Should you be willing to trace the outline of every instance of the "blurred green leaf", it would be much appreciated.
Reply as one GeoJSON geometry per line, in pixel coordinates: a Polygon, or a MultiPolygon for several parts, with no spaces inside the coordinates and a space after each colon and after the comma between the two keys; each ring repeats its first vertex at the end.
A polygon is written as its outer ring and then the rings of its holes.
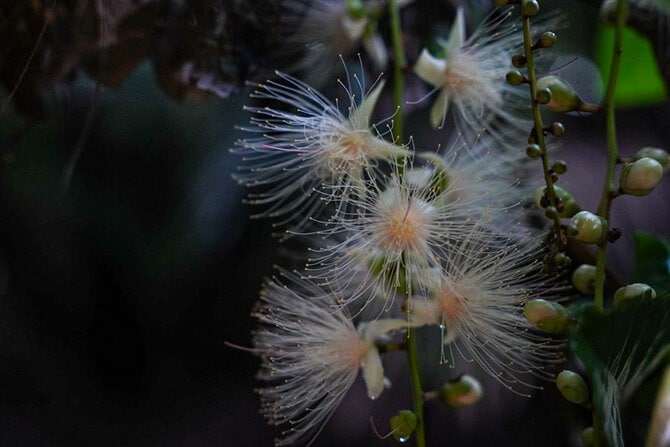
{"type": "Polygon", "coordinates": [[[667,362],[670,352],[670,295],[666,294],[655,298],[627,301],[618,307],[606,312],[600,312],[592,305],[584,305],[577,310],[578,325],[570,334],[570,347],[583,363],[589,376],[593,402],[602,426],[603,432],[610,447],[623,446],[623,439],[620,414],[620,409],[633,395],[649,374],[663,362],[667,362]]]}
{"type": "Polygon", "coordinates": [[[632,278],[632,282],[645,283],[651,286],[658,292],[670,290],[670,243],[653,235],[645,233],[637,233],[634,237],[635,267],[632,278]]]}
{"type": "MultiPolygon", "coordinates": [[[[623,35],[621,61],[618,82],[615,97],[616,104],[622,106],[634,106],[659,102],[667,96],[667,90],[659,69],[658,63],[654,55],[651,45],[648,40],[629,28],[625,28],[623,35]]],[[[612,58],[613,38],[614,34],[612,29],[601,26],[598,31],[595,54],[596,60],[604,79],[607,79],[612,58]]]]}

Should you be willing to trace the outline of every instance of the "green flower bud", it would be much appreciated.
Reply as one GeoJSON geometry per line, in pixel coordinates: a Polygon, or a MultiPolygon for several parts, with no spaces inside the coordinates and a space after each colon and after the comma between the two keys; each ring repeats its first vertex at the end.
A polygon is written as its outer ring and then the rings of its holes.
{"type": "Polygon", "coordinates": [[[551,90],[547,88],[540,88],[536,93],[536,100],[539,104],[546,105],[550,103],[552,98],[551,94],[551,90]]]}
{"type": "Polygon", "coordinates": [[[568,234],[574,237],[581,242],[592,244],[601,244],[605,242],[608,228],[606,220],[599,216],[587,211],[580,211],[572,217],[571,221],[567,229],[568,234]]]}
{"type": "Polygon", "coordinates": [[[514,85],[519,85],[526,81],[526,79],[524,76],[520,71],[516,70],[510,70],[506,75],[506,79],[509,84],[514,85]]]}
{"type": "Polygon", "coordinates": [[[568,401],[581,405],[587,404],[589,401],[589,391],[585,382],[581,376],[574,371],[564,370],[558,376],[556,380],[557,387],[561,393],[568,401]]]}
{"type": "Polygon", "coordinates": [[[550,31],[548,31],[541,34],[537,41],[533,46],[534,49],[541,48],[549,48],[553,46],[556,42],[557,38],[556,34],[550,31]]]}
{"type": "Polygon", "coordinates": [[[617,289],[614,296],[614,307],[621,306],[625,301],[641,299],[652,299],[656,297],[656,291],[650,286],[643,283],[634,283],[617,289]]]}
{"type": "Polygon", "coordinates": [[[515,54],[512,58],[512,65],[516,68],[523,68],[526,64],[527,60],[525,55],[519,54],[515,54]]]}
{"type": "Polygon", "coordinates": [[[558,334],[563,333],[567,330],[569,322],[568,313],[564,306],[558,303],[549,301],[542,299],[534,299],[526,303],[524,307],[524,315],[528,322],[535,326],[544,332],[552,334],[558,334]]]}
{"type": "Polygon", "coordinates": [[[583,430],[582,435],[582,442],[584,447],[593,447],[594,443],[594,431],[593,427],[588,427],[583,430]]]}
{"type": "Polygon", "coordinates": [[[407,410],[401,410],[390,419],[390,428],[395,439],[400,442],[406,442],[414,432],[417,426],[417,418],[414,412],[407,410]]]}
{"type": "MultiPolygon", "coordinates": [[[[601,4],[599,12],[600,18],[603,23],[608,26],[613,26],[616,24],[617,12],[617,0],[606,0],[601,4]]],[[[628,18],[628,9],[627,7],[624,13],[624,21],[628,18]]]]}
{"type": "Polygon", "coordinates": [[[529,158],[534,159],[539,158],[542,154],[542,150],[540,146],[536,144],[532,144],[526,147],[526,154],[529,158]]]}
{"type": "Polygon", "coordinates": [[[627,194],[638,196],[643,196],[649,194],[660,181],[663,175],[663,167],[659,162],[652,158],[648,157],[643,157],[631,163],[626,163],[623,168],[620,179],[620,190],[627,194]]]}
{"type": "MultiPolygon", "coordinates": [[[[554,190],[556,195],[559,200],[560,204],[557,208],[559,218],[568,218],[572,217],[582,209],[569,191],[557,185],[554,185],[554,190]]],[[[534,197],[536,206],[540,209],[545,209],[548,205],[544,202],[549,199],[543,199],[546,194],[546,187],[540,187],[536,189],[534,197]]]]}
{"type": "Polygon", "coordinates": [[[577,290],[583,294],[588,295],[592,295],[594,292],[594,288],[596,272],[596,267],[592,265],[583,264],[573,271],[572,280],[573,285],[577,290]]]}
{"type": "Polygon", "coordinates": [[[549,132],[554,136],[560,136],[564,134],[565,132],[565,127],[562,123],[558,122],[553,122],[549,127],[549,132]]]}
{"type": "Polygon", "coordinates": [[[670,171],[670,154],[663,149],[650,147],[646,147],[641,149],[633,156],[633,160],[639,160],[646,157],[651,158],[659,162],[663,167],[664,174],[670,171]]]}
{"type": "Polygon", "coordinates": [[[521,0],[521,10],[523,15],[530,17],[534,16],[538,13],[540,8],[537,0],[521,0]]]}
{"type": "Polygon", "coordinates": [[[551,92],[551,100],[547,105],[551,110],[559,112],[579,111],[584,103],[576,92],[566,80],[554,75],[541,77],[537,82],[537,86],[538,90],[548,88],[551,92]]]}
{"type": "Polygon", "coordinates": [[[361,0],[347,0],[346,5],[347,11],[350,18],[354,19],[359,20],[364,18],[366,14],[365,6],[361,0]]]}
{"type": "Polygon", "coordinates": [[[555,171],[557,174],[561,175],[567,172],[567,164],[564,160],[561,160],[557,161],[553,164],[551,169],[555,171]]]}
{"type": "Polygon", "coordinates": [[[459,408],[467,407],[476,403],[483,397],[483,389],[479,381],[473,377],[468,375],[463,375],[458,378],[443,385],[439,392],[438,399],[442,402],[452,407],[459,408]]]}

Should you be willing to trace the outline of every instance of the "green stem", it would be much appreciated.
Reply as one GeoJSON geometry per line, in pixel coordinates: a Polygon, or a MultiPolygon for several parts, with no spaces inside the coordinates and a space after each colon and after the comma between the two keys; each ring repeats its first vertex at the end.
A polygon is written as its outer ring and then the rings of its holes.
{"type": "MultiPolygon", "coordinates": [[[[617,190],[615,179],[615,168],[618,158],[618,150],[616,134],[615,103],[615,95],[618,77],[621,54],[622,37],[627,9],[627,0],[617,0],[617,18],[614,31],[614,39],[612,59],[607,88],[605,95],[604,106],[606,118],[607,140],[607,158],[605,179],[601,198],[597,214],[608,222],[611,209],[611,202],[617,190]]],[[[599,247],[597,255],[594,300],[595,305],[599,310],[604,310],[604,289],[607,240],[599,247]]]]}
{"type": "Polygon", "coordinates": [[[398,0],[390,0],[389,4],[393,58],[393,88],[394,102],[396,106],[396,114],[394,118],[393,131],[394,142],[402,145],[403,137],[403,115],[401,107],[404,93],[404,84],[403,71],[406,64],[402,39],[402,33],[398,0]]]}
{"type": "MultiPolygon", "coordinates": [[[[536,135],[537,143],[541,149],[541,159],[543,170],[544,178],[547,190],[550,206],[556,208],[557,206],[557,198],[550,172],[550,165],[544,132],[544,127],[541,115],[540,104],[536,101],[537,89],[537,77],[534,63],[533,46],[530,24],[530,16],[522,16],[524,43],[524,51],[526,59],[528,81],[530,89],[532,114],[534,123],[534,134],[536,135]]],[[[554,224],[555,232],[557,236],[561,235],[561,224],[560,219],[557,214],[551,218],[554,224]]],[[[557,241],[562,248],[563,245],[563,238],[557,237],[557,241]]]]}
{"type": "Polygon", "coordinates": [[[412,392],[414,411],[417,418],[417,426],[415,431],[416,447],[426,447],[426,442],[424,425],[423,397],[423,393],[420,376],[416,343],[415,328],[409,327],[407,337],[407,352],[411,377],[412,392]]]}

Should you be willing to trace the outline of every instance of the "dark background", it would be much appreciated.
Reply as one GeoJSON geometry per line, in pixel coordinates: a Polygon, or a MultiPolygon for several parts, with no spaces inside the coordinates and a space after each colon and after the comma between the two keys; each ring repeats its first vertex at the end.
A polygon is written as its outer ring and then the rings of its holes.
{"type": "MultiPolygon", "coordinates": [[[[249,220],[250,209],[241,202],[245,192],[230,179],[240,159],[229,152],[239,134],[235,128],[249,119],[241,109],[248,92],[202,102],[171,100],[157,84],[151,66],[143,63],[116,89],[101,88],[85,77],[63,87],[48,88],[44,93],[48,118],[33,122],[10,112],[0,116],[1,157],[0,168],[0,446],[268,446],[279,432],[268,428],[257,412],[258,402],[254,392],[257,361],[250,353],[228,347],[225,342],[249,347],[253,322],[249,316],[264,277],[272,274],[274,264],[290,267],[268,221],[249,220]],[[75,159],[70,180],[63,170],[75,159]]],[[[533,399],[519,397],[486,380],[486,398],[476,406],[461,411],[427,405],[427,428],[436,446],[563,446],[577,444],[582,428],[589,425],[589,414],[566,403],[550,384],[533,399]]],[[[375,402],[369,401],[359,380],[314,446],[395,446],[393,439],[378,440],[371,427],[385,434],[389,417],[410,404],[403,354],[390,354],[386,372],[395,387],[375,402]]],[[[602,185],[603,117],[565,117],[567,132],[560,149],[570,168],[563,180],[587,209],[594,209],[602,185]]],[[[621,282],[630,273],[632,228],[670,236],[668,179],[647,198],[622,198],[615,203],[614,225],[624,229],[624,237],[611,248],[612,275],[621,282]]],[[[620,112],[621,153],[629,155],[644,144],[669,148],[668,102],[620,112]]],[[[457,371],[426,369],[427,385],[439,386],[437,376],[454,376],[469,369],[467,364],[457,371]]],[[[409,125],[427,121],[425,109],[409,125]]],[[[640,431],[647,422],[632,409],[630,418],[641,417],[640,431]]],[[[431,142],[417,132],[417,142],[431,142]]]]}

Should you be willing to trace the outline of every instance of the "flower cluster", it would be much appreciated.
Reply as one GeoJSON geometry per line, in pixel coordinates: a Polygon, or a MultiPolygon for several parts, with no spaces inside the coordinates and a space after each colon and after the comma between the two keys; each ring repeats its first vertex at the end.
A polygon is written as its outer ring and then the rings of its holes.
{"type": "Polygon", "coordinates": [[[313,440],[361,372],[371,399],[380,396],[386,382],[381,355],[388,350],[389,336],[408,333],[420,326],[438,326],[444,333],[435,360],[458,368],[454,352],[517,393],[525,394],[536,386],[535,377],[552,378],[547,366],[561,360],[561,344],[540,334],[523,316],[523,305],[532,297],[557,298],[556,280],[542,273],[543,235],[524,225],[519,208],[530,192],[518,184],[523,172],[523,151],[510,151],[511,144],[490,145],[491,140],[468,137],[486,128],[500,142],[505,142],[505,131],[521,122],[516,109],[506,109],[504,73],[514,29],[498,32],[506,17],[488,22],[468,40],[464,36],[464,15],[459,9],[448,41],[444,43],[444,59],[438,60],[424,50],[413,70],[440,91],[430,119],[437,128],[444,124],[448,104],[453,103],[462,140],[445,151],[421,151],[392,137],[393,117],[374,122],[386,83],[379,78],[369,90],[359,75],[347,76],[347,82],[338,82],[347,99],[332,101],[304,82],[278,71],[276,79],[255,85],[251,97],[260,104],[245,108],[253,115],[234,151],[244,157],[236,180],[253,189],[248,201],[263,208],[256,216],[276,218],[276,224],[311,246],[303,270],[266,281],[255,315],[261,325],[254,338],[254,351],[263,359],[259,378],[269,384],[260,390],[262,413],[271,423],[290,426],[277,445],[313,440]]]}

